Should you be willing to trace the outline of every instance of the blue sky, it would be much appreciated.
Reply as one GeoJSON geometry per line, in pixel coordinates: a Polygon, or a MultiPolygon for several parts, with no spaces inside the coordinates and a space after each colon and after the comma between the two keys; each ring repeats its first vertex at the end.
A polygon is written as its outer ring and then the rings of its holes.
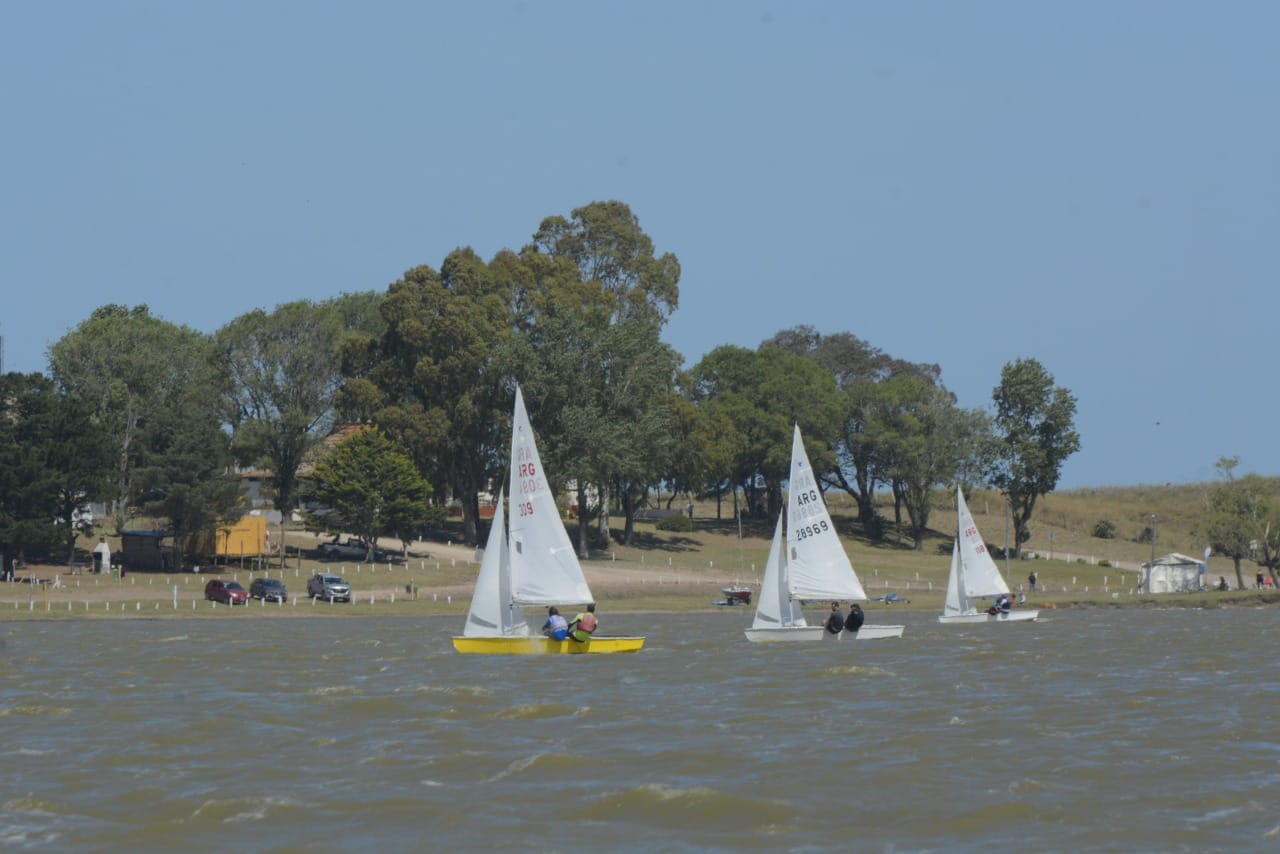
{"type": "Polygon", "coordinates": [[[453,248],[469,245],[484,257],[525,244],[543,217],[609,198],[627,202],[658,249],[682,261],[681,300],[664,337],[692,364],[720,343],[752,347],[790,325],[855,334],[896,357],[942,365],[942,379],[966,407],[986,407],[1005,363],[1033,356],[1078,397],[1082,450],[1065,464],[1061,487],[1211,480],[1218,456],[1240,456],[1242,470],[1277,476],[1276,279],[1280,249],[1280,65],[1274,50],[1280,4],[1260,2],[607,2],[12,2],[0,4],[2,307],[5,370],[45,370],[45,349],[104,303],[146,304],[159,316],[209,333],[249,309],[385,287],[418,263],[437,267],[453,248]]]}

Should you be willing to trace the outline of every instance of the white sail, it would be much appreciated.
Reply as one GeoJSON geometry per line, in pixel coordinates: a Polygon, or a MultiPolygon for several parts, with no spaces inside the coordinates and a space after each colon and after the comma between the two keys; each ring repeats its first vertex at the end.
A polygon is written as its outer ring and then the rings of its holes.
{"type": "Polygon", "coordinates": [[[463,635],[469,637],[527,635],[527,626],[521,608],[512,602],[510,568],[502,493],[501,491],[484,551],[475,589],[463,635]]]}
{"type": "Polygon", "coordinates": [[[807,625],[798,602],[792,601],[789,595],[787,577],[788,573],[787,560],[783,543],[783,516],[779,514],[774,536],[767,561],[752,628],[763,629],[807,625]]]}
{"type": "Polygon", "coordinates": [[[969,613],[975,613],[975,609],[970,605],[962,593],[962,569],[959,557],[959,546],[958,541],[954,541],[944,607],[944,615],[949,617],[969,613]]]}
{"type": "Polygon", "coordinates": [[[846,554],[819,490],[806,453],[799,428],[794,427],[787,516],[787,569],[790,598],[802,600],[816,599],[865,601],[867,597],[846,554]]]}
{"type": "Polygon", "coordinates": [[[961,576],[963,583],[961,589],[965,598],[970,599],[1008,594],[1010,590],[985,545],[964,499],[962,491],[957,488],[959,518],[958,525],[958,542],[959,558],[962,569],[961,576]]]}
{"type": "Polygon", "coordinates": [[[521,605],[543,605],[592,602],[593,598],[560,516],[541,464],[521,392],[517,385],[511,452],[509,546],[513,600],[521,605]]]}

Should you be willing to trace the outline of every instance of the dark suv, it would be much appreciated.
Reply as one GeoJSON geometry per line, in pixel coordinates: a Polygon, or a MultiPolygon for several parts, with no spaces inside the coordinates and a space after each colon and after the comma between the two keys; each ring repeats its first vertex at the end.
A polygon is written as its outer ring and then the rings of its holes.
{"type": "Polygon", "coordinates": [[[249,598],[284,603],[287,598],[287,591],[285,586],[280,580],[264,577],[255,579],[250,586],[249,593],[249,598]]]}

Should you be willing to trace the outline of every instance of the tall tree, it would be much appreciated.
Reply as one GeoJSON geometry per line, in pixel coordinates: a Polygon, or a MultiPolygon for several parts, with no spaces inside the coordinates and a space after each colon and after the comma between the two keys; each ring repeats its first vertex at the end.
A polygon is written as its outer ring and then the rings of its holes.
{"type": "Polygon", "coordinates": [[[135,445],[134,480],[142,495],[140,508],[145,515],[165,519],[172,534],[172,566],[182,566],[184,545],[191,536],[213,532],[220,525],[232,524],[244,514],[242,484],[231,468],[230,438],[222,428],[213,405],[189,398],[184,403],[154,413],[141,424],[135,445]]]}
{"type": "Polygon", "coordinates": [[[432,486],[419,473],[412,460],[398,449],[392,440],[376,428],[358,431],[320,459],[304,490],[308,497],[333,510],[332,523],[356,534],[369,545],[367,560],[372,560],[374,544],[379,536],[400,535],[405,531],[420,530],[431,516],[428,505],[432,486]]]}
{"type": "Polygon", "coordinates": [[[172,324],[151,315],[145,304],[130,309],[119,305],[104,305],[50,348],[51,373],[60,387],[89,403],[101,430],[113,447],[114,467],[111,511],[117,531],[122,528],[136,492],[133,474],[134,446],[143,422],[177,405],[181,396],[194,393],[210,401],[223,399],[224,377],[216,373],[207,338],[189,328],[172,324]]]}
{"type": "Polygon", "coordinates": [[[884,456],[896,496],[901,498],[909,519],[909,529],[915,550],[922,550],[935,493],[934,487],[946,483],[954,477],[960,453],[961,422],[953,393],[917,374],[901,373],[883,383],[886,398],[897,402],[886,414],[884,456]]]}
{"type": "Polygon", "coordinates": [[[1080,448],[1080,438],[1074,427],[1076,400],[1070,391],[1054,384],[1053,378],[1036,359],[1019,359],[1003,367],[1000,385],[994,389],[996,441],[995,456],[988,479],[1008,499],[1015,535],[1015,557],[1021,557],[1022,544],[1029,538],[1029,525],[1037,499],[1055,490],[1064,461],[1080,448]]]}
{"type": "Polygon", "coordinates": [[[0,376],[0,567],[11,568],[13,561],[24,559],[26,550],[53,547],[68,535],[68,527],[58,524],[61,513],[59,494],[71,484],[80,486],[73,453],[75,438],[66,434],[63,427],[81,418],[76,403],[57,392],[51,380],[39,374],[8,373],[0,376]]]}
{"type": "Polygon", "coordinates": [[[463,506],[463,538],[474,545],[478,540],[479,496],[503,470],[512,390],[505,354],[515,322],[511,307],[511,290],[472,250],[464,248],[450,253],[439,272],[425,265],[413,268],[390,287],[381,305],[387,331],[376,345],[364,351],[354,347],[347,350],[349,380],[343,396],[343,410],[364,415],[379,425],[407,452],[425,479],[451,491],[463,506]]]}
{"type": "Polygon", "coordinates": [[[242,462],[260,464],[268,469],[277,507],[286,519],[294,506],[298,472],[309,452],[330,432],[335,397],[341,382],[340,348],[345,324],[335,305],[317,305],[307,300],[280,305],[270,313],[258,309],[236,318],[216,333],[215,345],[230,380],[228,395],[235,453],[242,462]]]}
{"type": "Polygon", "coordinates": [[[756,352],[725,344],[709,353],[689,371],[693,400],[700,405],[713,405],[730,420],[739,439],[733,466],[733,481],[743,488],[748,511],[752,516],[771,517],[781,511],[782,485],[789,475],[792,426],[799,424],[815,471],[829,470],[836,464],[830,438],[837,432],[841,411],[840,397],[831,373],[807,358],[766,342],[756,352]]]}
{"type": "MultiPolygon", "coordinates": [[[[551,448],[585,444],[587,455],[561,458],[578,462],[580,500],[589,482],[599,491],[599,531],[603,546],[609,544],[609,489],[622,478],[633,485],[646,448],[656,454],[665,446],[668,421],[662,404],[673,385],[678,362],[672,349],[658,343],[659,332],[678,303],[679,262],[671,252],[655,257],[653,243],[627,205],[618,201],[596,202],[574,210],[568,219],[557,216],[545,218],[531,241],[522,251],[523,272],[514,303],[527,312],[520,325],[526,339],[524,367],[528,373],[551,374],[546,365],[572,363],[572,372],[559,374],[559,381],[572,390],[567,400],[572,408],[558,411],[565,428],[593,436],[593,442],[554,434],[548,437],[551,448]],[[537,329],[554,323],[577,336],[569,347],[537,329]]],[[[630,531],[633,505],[623,497],[630,531]]],[[[585,551],[585,530],[579,530],[579,550],[585,551]]]]}
{"type": "Polygon", "coordinates": [[[1246,557],[1257,556],[1259,565],[1268,567],[1274,581],[1280,581],[1275,574],[1275,556],[1280,547],[1280,523],[1272,499],[1273,488],[1266,480],[1253,473],[1237,478],[1234,473],[1239,461],[1236,457],[1219,459],[1215,466],[1220,479],[1206,491],[1204,511],[1197,528],[1217,554],[1232,558],[1238,589],[1244,589],[1245,584],[1241,563],[1246,557]]]}

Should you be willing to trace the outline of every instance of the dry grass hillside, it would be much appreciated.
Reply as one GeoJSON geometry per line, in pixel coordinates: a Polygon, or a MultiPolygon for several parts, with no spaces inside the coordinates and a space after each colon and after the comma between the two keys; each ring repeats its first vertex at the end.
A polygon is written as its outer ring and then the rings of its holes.
{"type": "MultiPolygon", "coordinates": [[[[1156,553],[1203,554],[1204,544],[1196,533],[1207,485],[1064,490],[1041,499],[1032,522],[1032,536],[1025,549],[1035,559],[1004,560],[1005,518],[999,493],[979,490],[969,497],[969,507],[997,563],[1006,568],[1011,587],[1029,593],[1026,577],[1034,568],[1040,581],[1033,602],[1045,608],[1124,603],[1152,604],[1134,591],[1139,565],[1153,553],[1147,530],[1156,515],[1156,553]],[[1093,536],[1100,519],[1115,526],[1111,539],[1093,536]]],[[[726,585],[759,586],[775,520],[745,520],[740,530],[727,502],[719,518],[714,502],[696,504],[692,532],[659,531],[653,522],[640,522],[631,545],[620,544],[622,518],[613,517],[614,543],[592,551],[584,567],[593,592],[614,611],[709,609],[726,585]]],[[[478,567],[478,550],[460,543],[457,529],[450,526],[429,539],[406,544],[384,538],[379,545],[396,555],[390,563],[372,566],[321,560],[316,535],[290,530],[285,533],[289,556],[283,568],[275,557],[265,571],[289,584],[291,614],[465,613],[478,567]],[[345,609],[306,607],[305,578],[320,570],[344,573],[357,593],[355,606],[345,609]]],[[[201,574],[133,572],[121,579],[72,573],[66,564],[47,559],[21,568],[17,583],[0,585],[0,612],[17,616],[193,613],[211,608],[202,598],[203,582],[212,575],[247,582],[264,572],[245,559],[203,566],[201,574]]],[[[920,609],[941,609],[956,521],[953,494],[939,490],[924,549],[914,550],[904,530],[894,524],[892,502],[882,501],[878,510],[888,522],[883,539],[873,540],[856,520],[851,499],[834,493],[828,496],[833,518],[874,608],[894,607],[875,600],[893,592],[920,609]]],[[[1226,594],[1190,595],[1176,603],[1192,605],[1249,604],[1250,591],[1226,594]]],[[[1214,555],[1209,562],[1209,575],[1235,579],[1232,561],[1214,555]]],[[[1255,566],[1245,565],[1246,578],[1251,580],[1255,566]]],[[[1158,604],[1176,604],[1166,596],[1158,604]]],[[[87,549],[96,536],[81,543],[87,549]]]]}

